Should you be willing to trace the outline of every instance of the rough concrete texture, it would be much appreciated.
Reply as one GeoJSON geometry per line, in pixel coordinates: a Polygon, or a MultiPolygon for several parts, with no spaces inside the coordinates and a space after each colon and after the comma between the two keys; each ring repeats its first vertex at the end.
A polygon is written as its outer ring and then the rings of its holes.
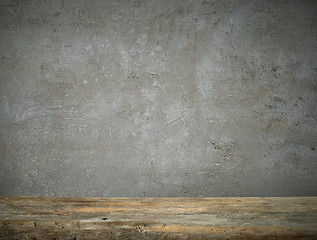
{"type": "Polygon", "coordinates": [[[246,1],[178,0],[106,0],[28,1],[2,0],[0,4],[0,135],[0,195],[86,196],[272,196],[317,195],[317,14],[317,1],[276,1],[250,0],[246,1]]]}

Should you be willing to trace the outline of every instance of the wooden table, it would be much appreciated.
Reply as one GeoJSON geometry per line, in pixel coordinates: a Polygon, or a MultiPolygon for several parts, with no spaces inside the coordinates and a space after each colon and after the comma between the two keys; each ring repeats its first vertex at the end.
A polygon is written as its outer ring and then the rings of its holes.
{"type": "Polygon", "coordinates": [[[55,198],[33,197],[0,197],[0,239],[30,239],[34,240],[47,239],[69,239],[73,240],[90,239],[317,239],[317,197],[273,198],[55,198]]]}

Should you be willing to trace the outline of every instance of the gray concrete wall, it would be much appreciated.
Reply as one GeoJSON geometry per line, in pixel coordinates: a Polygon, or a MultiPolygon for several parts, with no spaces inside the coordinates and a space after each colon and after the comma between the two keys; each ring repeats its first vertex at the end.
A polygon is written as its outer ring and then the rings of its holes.
{"type": "Polygon", "coordinates": [[[317,195],[317,1],[273,1],[151,0],[128,0],[86,1],[82,0],[48,1],[40,0],[30,1],[0,0],[0,195],[84,196],[272,196],[317,195]]]}

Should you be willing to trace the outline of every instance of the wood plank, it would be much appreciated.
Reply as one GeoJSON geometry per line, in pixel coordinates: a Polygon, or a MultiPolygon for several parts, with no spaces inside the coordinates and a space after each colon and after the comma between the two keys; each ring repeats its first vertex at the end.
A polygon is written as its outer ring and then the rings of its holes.
{"type": "Polygon", "coordinates": [[[30,239],[34,240],[49,239],[69,239],[73,240],[88,239],[317,239],[317,197],[258,198],[55,198],[33,197],[0,197],[0,239],[30,239]]]}

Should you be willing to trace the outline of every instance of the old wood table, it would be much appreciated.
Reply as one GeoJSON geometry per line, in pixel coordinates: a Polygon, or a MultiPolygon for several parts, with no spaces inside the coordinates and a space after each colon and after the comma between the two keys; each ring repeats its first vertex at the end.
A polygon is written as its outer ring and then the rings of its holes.
{"type": "Polygon", "coordinates": [[[30,239],[34,240],[47,239],[138,239],[317,239],[317,197],[273,198],[55,198],[33,197],[0,197],[0,239],[30,239]]]}

